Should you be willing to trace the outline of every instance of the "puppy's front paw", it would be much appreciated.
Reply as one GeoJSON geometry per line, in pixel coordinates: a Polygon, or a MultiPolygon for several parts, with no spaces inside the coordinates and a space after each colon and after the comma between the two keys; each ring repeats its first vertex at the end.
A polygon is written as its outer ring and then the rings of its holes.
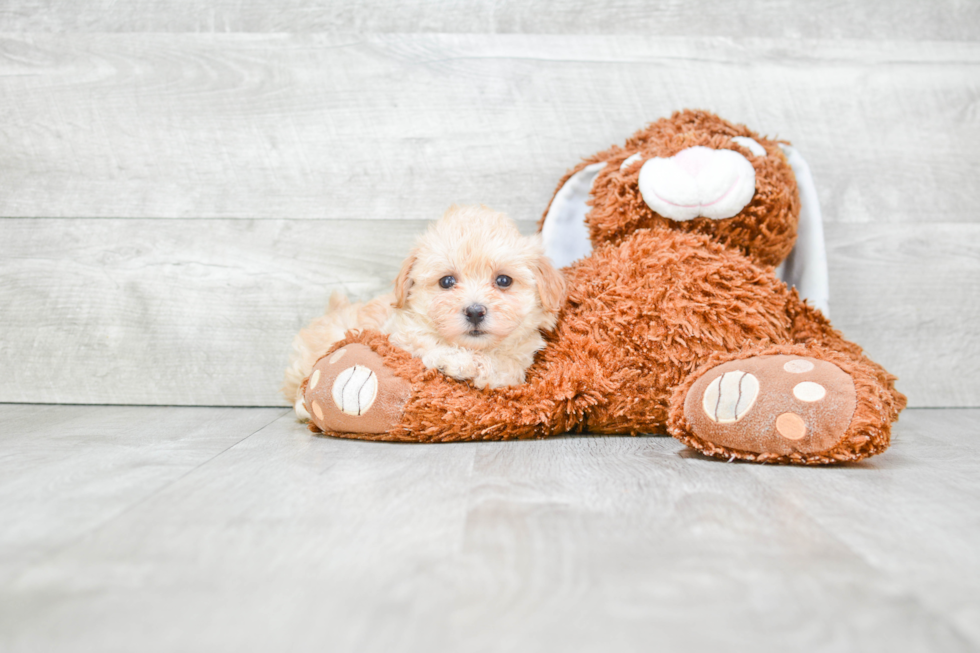
{"type": "Polygon", "coordinates": [[[298,397],[294,404],[294,410],[297,420],[301,422],[306,422],[310,420],[310,415],[306,408],[302,391],[298,391],[298,397]]]}
{"type": "Polygon", "coordinates": [[[479,365],[480,370],[477,375],[473,378],[473,384],[480,389],[487,388],[493,389],[522,384],[526,377],[523,368],[511,369],[511,370],[495,368],[491,360],[486,360],[483,365],[479,365]]]}
{"type": "Polygon", "coordinates": [[[439,348],[425,354],[422,358],[423,365],[431,369],[436,369],[450,377],[460,380],[471,380],[479,374],[480,368],[473,353],[467,350],[443,348],[439,348]]]}
{"type": "Polygon", "coordinates": [[[481,356],[477,356],[474,361],[475,373],[471,378],[474,386],[481,389],[498,387],[505,384],[499,383],[493,368],[491,361],[481,356]]]}

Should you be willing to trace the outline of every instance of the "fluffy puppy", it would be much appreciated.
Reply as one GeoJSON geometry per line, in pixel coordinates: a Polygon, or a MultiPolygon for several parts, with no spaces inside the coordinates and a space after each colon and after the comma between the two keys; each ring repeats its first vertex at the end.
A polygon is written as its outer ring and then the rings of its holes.
{"type": "Polygon", "coordinates": [[[541,331],[553,329],[565,296],[565,280],[544,254],[539,236],[523,237],[511,219],[484,206],[453,206],[421,236],[395,279],[395,291],[363,304],[351,304],[343,295],[333,294],[327,312],[296,335],[283,389],[301,419],[308,419],[298,387],[316,361],[350,329],[374,329],[388,334],[391,342],[422,360],[423,364],[460,380],[469,380],[479,388],[493,388],[522,383],[536,352],[545,346],[541,331]]]}

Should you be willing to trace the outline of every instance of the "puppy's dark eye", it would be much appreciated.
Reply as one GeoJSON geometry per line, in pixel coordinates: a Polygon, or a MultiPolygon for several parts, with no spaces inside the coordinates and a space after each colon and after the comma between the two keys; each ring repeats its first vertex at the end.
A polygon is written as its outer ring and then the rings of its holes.
{"type": "Polygon", "coordinates": [[[451,276],[444,276],[439,281],[439,285],[444,289],[449,289],[453,287],[456,283],[455,277],[451,276]]]}
{"type": "Polygon", "coordinates": [[[512,278],[508,276],[504,275],[498,275],[495,281],[496,285],[501,288],[506,288],[512,285],[512,278]]]}

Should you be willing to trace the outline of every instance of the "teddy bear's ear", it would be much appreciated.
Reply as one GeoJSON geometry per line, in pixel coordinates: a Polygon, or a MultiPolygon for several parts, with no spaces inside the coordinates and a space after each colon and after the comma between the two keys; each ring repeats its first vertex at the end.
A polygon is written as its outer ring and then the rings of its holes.
{"type": "Polygon", "coordinates": [[[794,147],[786,145],[781,145],[796,178],[801,204],[797,233],[797,240],[788,257],[776,269],[776,275],[789,286],[795,286],[801,298],[808,301],[829,317],[829,279],[821,212],[815,186],[808,164],[794,147]]]}
{"type": "Polygon", "coordinates": [[[605,166],[605,161],[587,166],[570,177],[558,191],[549,207],[541,229],[541,233],[546,254],[557,267],[564,267],[579,259],[589,255],[592,249],[589,229],[585,218],[590,209],[587,204],[595,178],[605,166]]]}
{"type": "Polygon", "coordinates": [[[401,269],[394,282],[394,288],[395,300],[393,306],[399,309],[405,308],[407,301],[408,294],[413,284],[410,275],[417,258],[416,252],[413,250],[403,264],[401,269]]]}

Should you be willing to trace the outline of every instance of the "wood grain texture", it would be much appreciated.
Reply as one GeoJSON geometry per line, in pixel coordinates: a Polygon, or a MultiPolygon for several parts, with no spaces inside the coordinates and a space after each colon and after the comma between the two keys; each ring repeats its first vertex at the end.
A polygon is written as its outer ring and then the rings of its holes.
{"type": "Polygon", "coordinates": [[[343,291],[354,297],[368,297],[388,290],[421,225],[410,221],[379,222],[114,220],[2,220],[0,242],[0,294],[7,301],[0,341],[0,367],[13,373],[4,376],[7,390],[0,401],[214,405],[281,405],[278,390],[293,335],[309,320],[322,313],[331,291],[343,291]]]}
{"type": "MultiPolygon", "coordinates": [[[[242,429],[243,440],[55,552],[38,557],[0,588],[0,648],[6,651],[270,651],[579,651],[720,650],[735,642],[749,651],[822,650],[969,651],[980,645],[976,550],[980,525],[971,518],[979,494],[977,409],[904,412],[892,450],[863,463],[823,469],[777,468],[708,461],[668,437],[580,437],[528,442],[406,446],[315,437],[287,416],[256,432],[242,429]]],[[[111,446],[113,430],[92,419],[89,438],[67,443],[56,422],[26,438],[39,462],[20,474],[42,486],[62,468],[48,451],[55,440],[65,445],[65,454],[111,446]]],[[[149,409],[106,408],[100,418],[110,424],[154,419],[156,435],[134,439],[131,449],[145,456],[145,467],[169,465],[174,454],[158,442],[185,429],[184,419],[149,409]]],[[[0,520],[8,524],[21,513],[0,484],[0,520]]],[[[37,519],[57,521],[59,497],[51,492],[37,519]]],[[[98,458],[88,454],[76,463],[80,479],[98,471],[98,458]]],[[[0,424],[9,410],[43,419],[46,407],[0,407],[0,424]]],[[[83,492],[79,504],[99,501],[83,492]]]]}
{"type": "Polygon", "coordinates": [[[197,467],[284,414],[282,409],[174,408],[66,406],[0,406],[0,496],[3,504],[0,533],[0,587],[34,563],[84,539],[91,532],[134,507],[197,467]]]}
{"type": "Polygon", "coordinates": [[[950,0],[926,2],[919,0],[866,0],[859,2],[840,0],[757,0],[723,3],[672,0],[653,4],[639,0],[614,0],[602,3],[561,0],[404,1],[393,3],[382,0],[338,1],[281,0],[273,4],[256,0],[183,0],[165,3],[142,0],[121,3],[110,0],[7,0],[0,9],[0,32],[341,32],[458,32],[548,34],[634,34],[648,36],[692,36],[947,40],[976,40],[980,34],[980,10],[975,3],[950,0]]]}
{"type": "MultiPolygon", "coordinates": [[[[332,290],[342,290],[356,298],[368,298],[389,288],[422,223],[407,221],[137,220],[44,220],[0,219],[0,305],[5,307],[0,343],[0,401],[209,405],[281,405],[278,389],[292,338],[303,325],[322,311],[332,290]]],[[[980,225],[958,224],[906,225],[837,225],[828,225],[833,322],[896,375],[913,406],[975,406],[980,396],[980,346],[975,325],[980,321],[980,303],[970,279],[980,279],[980,225]]]]}
{"type": "Polygon", "coordinates": [[[911,407],[976,406],[980,403],[980,380],[975,372],[980,364],[980,294],[974,286],[980,278],[980,236],[975,225],[938,224],[917,226],[907,225],[870,226],[837,224],[826,229],[831,286],[830,307],[832,322],[850,339],[864,347],[869,356],[899,376],[898,388],[908,395],[911,407]]]}
{"type": "Polygon", "coordinates": [[[896,429],[892,449],[869,465],[876,477],[872,483],[862,482],[857,473],[842,473],[825,476],[791,473],[789,468],[752,469],[753,475],[786,498],[827,531],[838,533],[838,542],[887,575],[901,577],[906,591],[897,593],[896,600],[914,598],[921,609],[941,615],[975,646],[980,647],[980,582],[980,558],[973,554],[980,539],[980,523],[966,506],[980,503],[980,487],[975,482],[980,451],[980,410],[913,410],[903,413],[896,429]],[[906,520],[907,528],[897,526],[897,520],[906,520]]]}
{"type": "Polygon", "coordinates": [[[645,123],[684,107],[702,107],[795,143],[811,163],[827,221],[855,223],[977,222],[980,122],[974,99],[980,91],[980,44],[962,42],[851,41],[604,36],[371,34],[367,35],[6,34],[0,40],[0,167],[3,172],[0,217],[427,219],[453,202],[485,202],[524,220],[538,217],[563,172],[583,157],[623,139],[645,123]]]}

